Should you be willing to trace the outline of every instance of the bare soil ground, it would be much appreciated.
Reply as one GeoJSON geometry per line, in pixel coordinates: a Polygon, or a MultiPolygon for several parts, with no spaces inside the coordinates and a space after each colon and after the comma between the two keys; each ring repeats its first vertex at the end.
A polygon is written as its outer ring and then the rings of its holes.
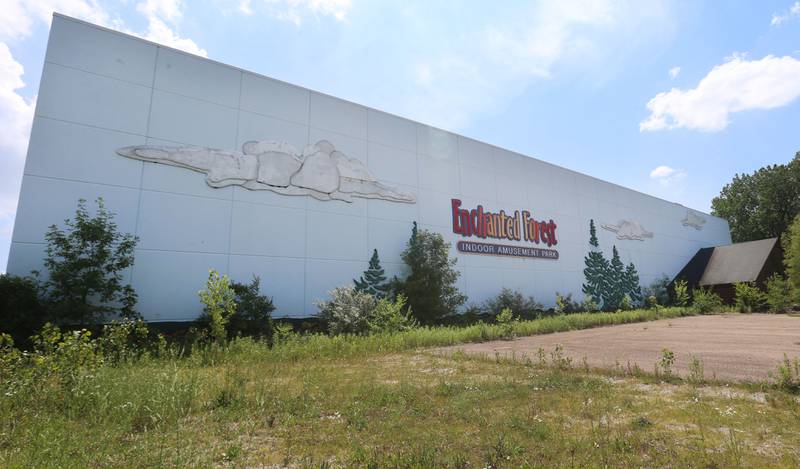
{"type": "Polygon", "coordinates": [[[614,368],[637,365],[644,371],[652,372],[662,355],[662,349],[667,348],[675,353],[675,370],[681,376],[687,376],[693,355],[702,361],[706,378],[741,381],[758,381],[771,379],[785,354],[790,358],[800,357],[800,317],[784,315],[767,315],[723,314],[679,318],[525,337],[512,340],[458,345],[443,349],[449,352],[460,350],[472,354],[526,357],[536,361],[539,348],[544,349],[549,360],[551,351],[560,343],[563,347],[563,354],[579,364],[585,358],[590,367],[614,368]]]}

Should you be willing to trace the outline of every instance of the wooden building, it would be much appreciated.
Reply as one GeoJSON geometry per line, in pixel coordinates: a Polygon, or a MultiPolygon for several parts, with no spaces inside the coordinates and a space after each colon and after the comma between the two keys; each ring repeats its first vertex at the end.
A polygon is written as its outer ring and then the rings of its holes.
{"type": "Polygon", "coordinates": [[[752,282],[763,290],[767,279],[775,273],[783,272],[783,252],[778,237],[760,240],[700,249],[690,261],[678,274],[670,285],[670,292],[674,291],[674,283],[678,280],[686,280],[691,290],[699,287],[708,288],[719,295],[725,303],[732,303],[735,297],[734,284],[741,282],[752,282]]]}

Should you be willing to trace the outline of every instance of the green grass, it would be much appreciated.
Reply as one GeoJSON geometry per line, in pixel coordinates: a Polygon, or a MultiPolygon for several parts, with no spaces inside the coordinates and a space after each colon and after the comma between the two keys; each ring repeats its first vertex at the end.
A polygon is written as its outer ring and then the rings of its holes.
{"type": "MultiPolygon", "coordinates": [[[[800,408],[795,397],[773,387],[757,388],[714,384],[662,383],[655,377],[567,367],[554,356],[545,363],[477,358],[458,353],[445,356],[420,348],[496,338],[499,331],[489,325],[466,328],[430,328],[388,336],[326,338],[319,336],[292,339],[272,349],[248,340],[235,341],[226,349],[210,347],[186,358],[142,359],[114,366],[102,365],[89,375],[56,380],[56,374],[24,392],[0,396],[0,467],[258,467],[291,465],[297,467],[517,467],[686,466],[719,467],[794,466],[800,454],[800,408]]],[[[662,311],[657,315],[638,312],[567,316],[515,324],[516,334],[540,333],[677,316],[678,311],[662,311]]]]}

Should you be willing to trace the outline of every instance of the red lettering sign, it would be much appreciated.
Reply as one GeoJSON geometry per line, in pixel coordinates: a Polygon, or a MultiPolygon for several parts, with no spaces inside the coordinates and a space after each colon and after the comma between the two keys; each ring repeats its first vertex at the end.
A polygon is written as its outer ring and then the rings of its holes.
{"type": "Polygon", "coordinates": [[[535,220],[529,211],[515,211],[513,215],[506,214],[504,210],[494,213],[484,211],[482,204],[471,210],[461,208],[462,202],[458,199],[451,199],[453,232],[466,237],[505,239],[515,241],[525,241],[537,244],[543,243],[550,247],[558,244],[556,233],[557,224],[551,219],[547,220],[535,220]]]}

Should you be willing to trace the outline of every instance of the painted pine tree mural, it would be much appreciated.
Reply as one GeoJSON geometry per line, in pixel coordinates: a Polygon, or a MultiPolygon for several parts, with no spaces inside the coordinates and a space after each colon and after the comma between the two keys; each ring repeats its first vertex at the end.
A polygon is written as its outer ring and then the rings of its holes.
{"type": "Polygon", "coordinates": [[[607,273],[607,287],[603,296],[603,309],[610,310],[615,310],[619,308],[623,299],[627,293],[627,284],[625,274],[625,267],[621,260],[616,246],[613,246],[612,256],[607,273]]]}
{"type": "Polygon", "coordinates": [[[585,268],[584,270],[585,282],[582,287],[583,293],[589,297],[596,303],[600,305],[603,299],[604,293],[607,289],[607,280],[608,262],[604,257],[602,252],[599,248],[599,243],[597,238],[595,225],[593,220],[590,220],[590,237],[589,241],[590,247],[589,252],[585,258],[585,268]]]}
{"type": "Polygon", "coordinates": [[[585,258],[585,266],[584,270],[585,282],[582,287],[583,292],[605,311],[618,309],[623,305],[626,295],[631,302],[639,302],[642,298],[638,272],[632,262],[626,267],[622,261],[615,245],[613,248],[611,261],[605,258],[599,247],[594,221],[590,219],[590,249],[585,258]]]}
{"type": "Polygon", "coordinates": [[[625,289],[632,302],[637,303],[642,301],[642,296],[639,276],[634,264],[630,262],[627,267],[625,273],[625,289]]]}
{"type": "Polygon", "coordinates": [[[381,266],[377,250],[375,248],[373,254],[369,262],[369,266],[360,279],[354,280],[355,286],[355,290],[361,292],[370,294],[379,299],[386,297],[388,289],[384,270],[381,266]]]}

